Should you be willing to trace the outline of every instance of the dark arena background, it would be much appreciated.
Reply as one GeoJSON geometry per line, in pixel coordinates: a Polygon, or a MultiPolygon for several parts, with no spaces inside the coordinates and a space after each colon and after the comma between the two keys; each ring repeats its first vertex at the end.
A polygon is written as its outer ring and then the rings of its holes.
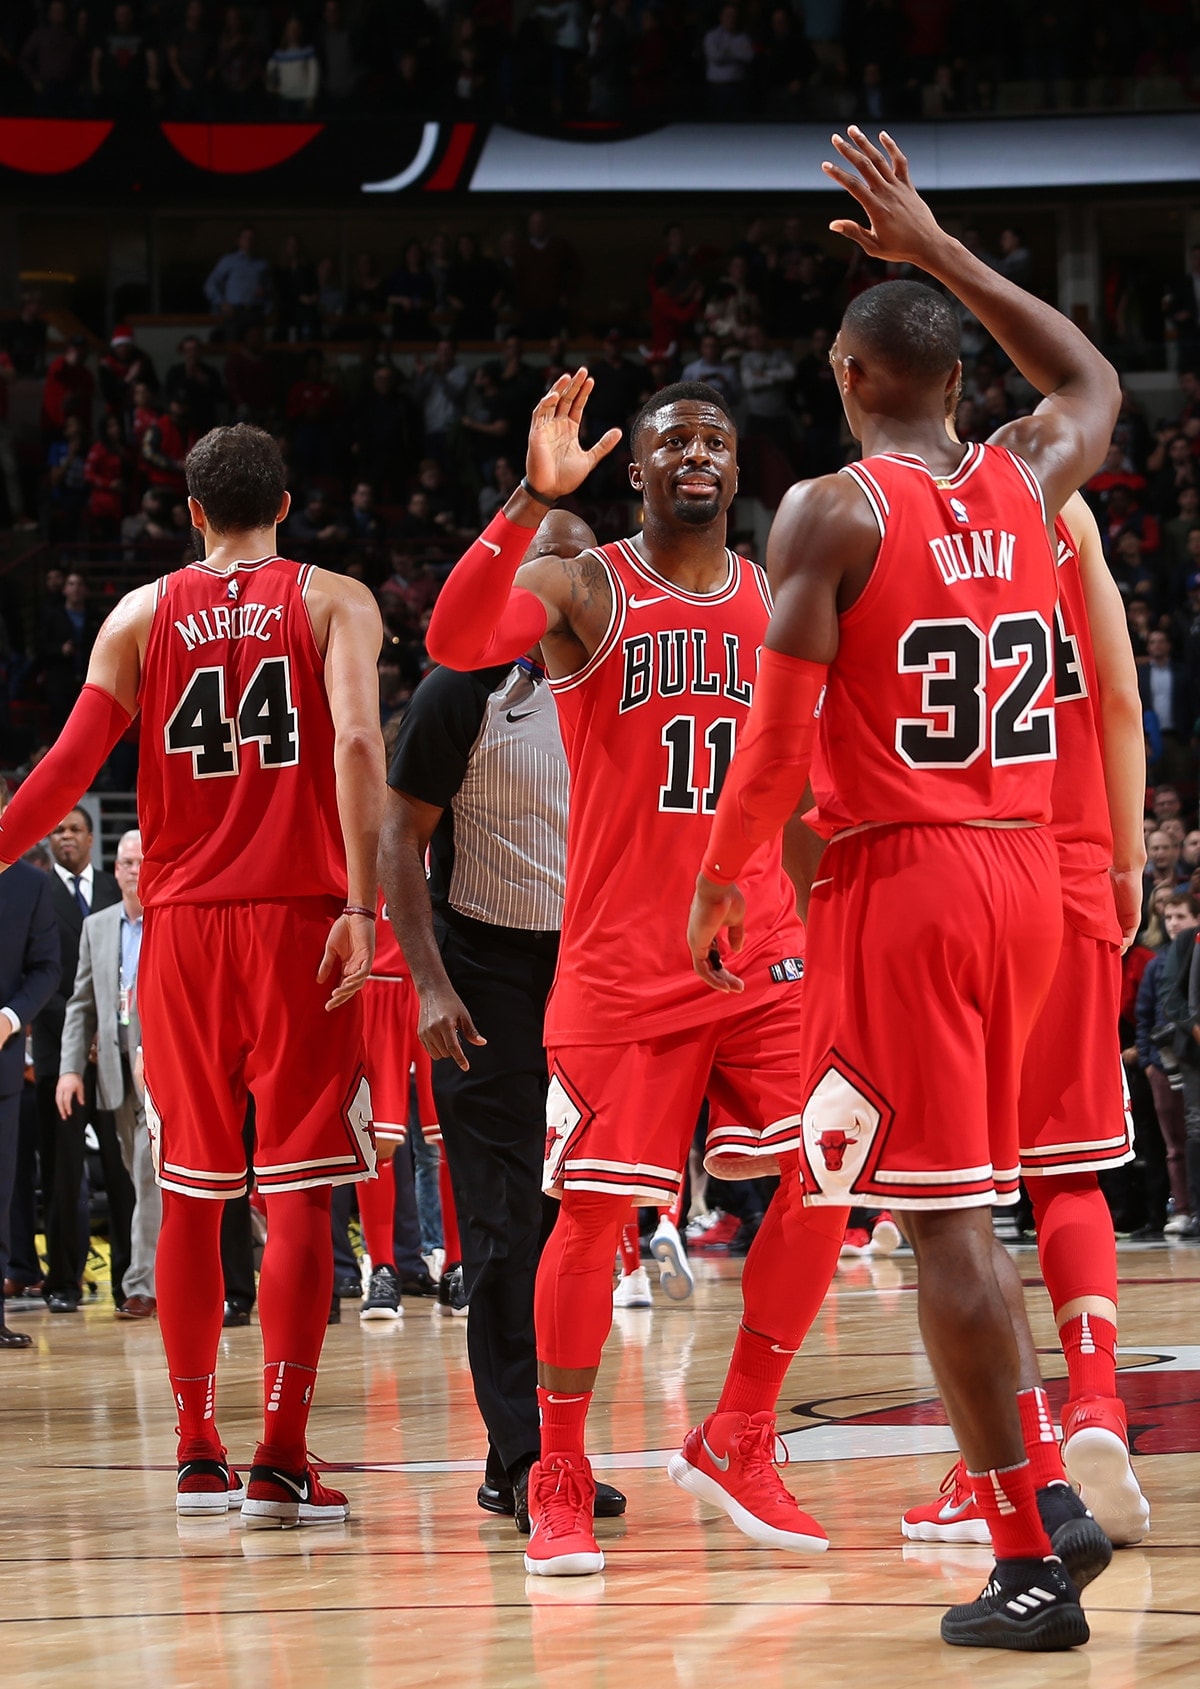
{"type": "MultiPolygon", "coordinates": [[[[219,0],[4,0],[0,7],[0,776],[13,793],[54,745],[80,693],[98,628],[123,594],[194,559],[183,459],[213,426],[250,421],[279,442],[291,497],[280,554],[366,583],[382,612],[379,721],[394,733],[432,666],[425,634],[450,568],[521,482],[532,407],[565,371],[591,371],[584,443],[620,428],[623,440],[565,503],[605,543],[637,532],[642,510],[629,485],[629,421],[655,391],[682,378],[716,386],[737,422],[740,476],[728,544],[762,564],[774,512],[793,482],[834,472],[857,457],[828,355],[846,305],[876,284],[922,272],[870,258],[828,226],[858,210],[820,168],[849,124],[894,135],[939,223],[988,266],[1065,314],[1117,369],[1122,396],[1109,450],[1082,489],[1123,602],[1145,711],[1147,864],[1142,929],[1126,956],[1119,1046],[1131,1099],[1136,1157],[1101,1178],[1118,1243],[1121,1395],[1151,1526],[1087,1593],[1090,1647],[1045,1663],[952,1653],[935,1636],[942,1608],[973,1597],[992,1565],[985,1545],[905,1539],[900,1516],[934,1499],[956,1447],[918,1336],[913,1252],[856,1213],[833,1282],[779,1402],[785,1483],[829,1533],[830,1552],[809,1560],[757,1545],[668,1481],[666,1463],[716,1397],[740,1315],[739,1279],[772,1185],[706,1183],[696,1156],[680,1225],[696,1291],[676,1304],[649,1261],[648,1305],[617,1306],[588,1431],[597,1474],[629,1495],[625,1515],[598,1523],[603,1576],[527,1578],[514,1524],[475,1505],[488,1445],[472,1394],[461,1296],[438,1279],[455,1254],[438,1203],[438,1145],[414,1127],[396,1153],[421,1247],[401,1288],[403,1318],[361,1320],[363,1238],[354,1204],[343,1214],[333,1309],[308,1436],[315,1468],[351,1494],[345,1524],[266,1534],[173,1513],[174,1414],[153,1305],[116,1318],[114,1257],[129,1258],[129,1210],[110,1120],[89,1097],[77,1207],[88,1249],[77,1303],[46,1304],[58,1054],[31,1043],[17,1125],[0,1127],[0,1194],[10,1191],[5,1319],[33,1348],[0,1353],[0,1679],[8,1686],[426,1685],[781,1689],[807,1678],[888,1683],[1145,1689],[1195,1683],[1200,1667],[1200,1078],[1186,1123],[1141,978],[1200,912],[1200,0],[742,0],[336,0],[228,5],[219,0]]],[[[1039,397],[975,317],[958,304],[964,361],[957,436],[974,443],[1034,409],[1039,397]]],[[[252,1269],[244,1297],[227,1292],[220,1352],[222,1435],[246,1465],[258,1420],[261,1358],[252,1269]]],[[[1068,1389],[1025,1200],[995,1211],[997,1234],[1016,1259],[1054,1411],[1068,1389]]],[[[137,719],[83,797],[99,871],[137,820],[137,719]]]]}

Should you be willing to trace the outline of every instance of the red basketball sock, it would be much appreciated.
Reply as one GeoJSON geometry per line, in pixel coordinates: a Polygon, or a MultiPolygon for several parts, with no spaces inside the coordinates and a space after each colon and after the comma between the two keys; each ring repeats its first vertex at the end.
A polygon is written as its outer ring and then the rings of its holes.
{"type": "Polygon", "coordinates": [[[570,1454],[583,1457],[585,1424],[593,1392],[559,1392],[539,1386],[537,1391],[541,1430],[541,1454],[544,1459],[552,1454],[570,1454]]]}
{"type": "MultiPolygon", "coordinates": [[[[372,1267],[394,1264],[394,1247],[393,1238],[395,1207],[395,1181],[392,1160],[378,1162],[378,1179],[359,1182],[357,1193],[365,1249],[371,1259],[372,1267]]],[[[403,1145],[397,1153],[407,1153],[403,1145]]]]}
{"type": "Polygon", "coordinates": [[[267,1196],[268,1231],[259,1286],[259,1315],[263,1333],[265,1402],[263,1439],[256,1458],[296,1472],[306,1463],[305,1430],[332,1296],[333,1266],[330,1221],[331,1186],[327,1185],[267,1196]]]}
{"type": "Polygon", "coordinates": [[[628,1198],[597,1193],[566,1191],[558,1220],[542,1253],[535,1286],[535,1324],[539,1362],[556,1369],[585,1370],[599,1365],[603,1345],[612,1324],[612,1272],[621,1230],[629,1215],[628,1198]]]}
{"type": "Polygon", "coordinates": [[[742,1281],[743,1319],[720,1402],[720,1411],[773,1411],[791,1358],[800,1346],[819,1310],[836,1267],[848,1211],[840,1207],[803,1205],[795,1167],[786,1168],[746,1260],[742,1281]]]}
{"type": "Polygon", "coordinates": [[[222,1329],[224,1294],[220,1257],[220,1227],[224,1205],[220,1200],[201,1199],[166,1190],[162,1191],[163,1219],[156,1253],[155,1270],[159,1321],[179,1423],[178,1460],[218,1457],[221,1447],[214,1416],[216,1357],[222,1329]]]}
{"type": "Polygon", "coordinates": [[[1113,1397],[1117,1395],[1115,1351],[1117,1340],[1117,1329],[1111,1321],[1097,1314],[1082,1313],[1065,1322],[1059,1333],[1068,1368],[1070,1397],[1075,1398],[1090,1396],[1113,1397]]]}
{"type": "Polygon", "coordinates": [[[1041,1387],[1020,1390],[1017,1395],[1023,1442],[1030,1465],[1035,1491],[1052,1483],[1067,1481],[1055,1430],[1055,1426],[1046,1391],[1041,1387]]]}
{"type": "Polygon", "coordinates": [[[672,1205],[668,1208],[660,1208],[659,1212],[661,1217],[667,1218],[679,1231],[683,1226],[684,1186],[681,1182],[680,1188],[672,1205]]]}
{"type": "Polygon", "coordinates": [[[976,1501],[989,1527],[996,1559],[1031,1558],[1044,1559],[1052,1554],[1052,1548],[1038,1513],[1033,1475],[1029,1461],[1013,1467],[969,1474],[976,1501]]]}
{"type": "Polygon", "coordinates": [[[622,1229],[620,1240],[620,1253],[623,1276],[629,1276],[641,1265],[640,1242],[637,1220],[630,1220],[622,1229]]]}
{"type": "Polygon", "coordinates": [[[455,1203],[444,1144],[439,1151],[439,1193],[441,1204],[443,1240],[446,1264],[452,1266],[461,1263],[462,1251],[455,1203]]]}

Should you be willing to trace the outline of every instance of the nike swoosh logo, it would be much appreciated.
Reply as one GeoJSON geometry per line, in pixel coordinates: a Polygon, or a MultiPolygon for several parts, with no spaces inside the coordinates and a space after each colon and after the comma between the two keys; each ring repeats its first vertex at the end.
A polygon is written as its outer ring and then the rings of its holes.
{"type": "Polygon", "coordinates": [[[971,1507],[974,1497],[969,1497],[955,1506],[948,1502],[943,1504],[938,1516],[940,1522],[950,1523],[957,1519],[971,1507]]]}
{"type": "Polygon", "coordinates": [[[703,1431],[701,1435],[702,1446],[715,1467],[722,1472],[726,1471],[731,1463],[729,1454],[722,1458],[718,1458],[712,1450],[703,1431]]]}
{"type": "Polygon", "coordinates": [[[579,1395],[565,1397],[548,1394],[546,1399],[550,1403],[556,1405],[566,1405],[576,1403],[584,1399],[579,1395]]]}
{"type": "Polygon", "coordinates": [[[629,602],[629,607],[635,609],[649,606],[665,600],[669,596],[665,594],[647,598],[630,597],[629,602]]]}
{"type": "Polygon", "coordinates": [[[480,543],[496,556],[500,556],[501,547],[480,535],[480,543]]]}
{"type": "Polygon", "coordinates": [[[277,1471],[274,1475],[277,1481],[289,1488],[301,1502],[307,1502],[309,1495],[309,1487],[307,1479],[298,1484],[281,1472],[277,1471]]]}
{"type": "Polygon", "coordinates": [[[538,712],[534,711],[524,712],[517,714],[510,710],[506,714],[506,721],[513,723],[530,718],[538,712]]]}

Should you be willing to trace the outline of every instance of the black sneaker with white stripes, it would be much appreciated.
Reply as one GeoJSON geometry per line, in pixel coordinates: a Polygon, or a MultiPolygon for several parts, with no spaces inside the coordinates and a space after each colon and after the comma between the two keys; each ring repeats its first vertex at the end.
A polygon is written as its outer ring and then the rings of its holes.
{"type": "Polygon", "coordinates": [[[1062,1561],[1077,1590],[1082,1591],[1109,1566],[1113,1555],[1113,1545],[1090,1511],[1068,1483],[1054,1483],[1037,1491],[1037,1503],[1040,1517],[1055,1553],[1062,1561]]]}
{"type": "Polygon", "coordinates": [[[395,1321],[403,1313],[401,1301],[398,1275],[394,1267],[388,1264],[381,1264],[372,1270],[368,1293],[360,1308],[360,1320],[365,1321],[395,1321]]]}
{"type": "Polygon", "coordinates": [[[1090,1634],[1077,1591],[1060,1560],[1055,1558],[998,1560],[988,1584],[976,1601],[951,1608],[941,1619],[941,1638],[950,1645],[1023,1651],[1062,1651],[1088,1642],[1090,1634]]]}

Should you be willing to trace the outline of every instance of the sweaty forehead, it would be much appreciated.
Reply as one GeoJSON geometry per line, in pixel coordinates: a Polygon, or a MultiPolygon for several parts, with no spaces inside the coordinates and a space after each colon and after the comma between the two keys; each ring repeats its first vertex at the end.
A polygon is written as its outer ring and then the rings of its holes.
{"type": "Polygon", "coordinates": [[[728,417],[716,407],[701,401],[686,401],[669,404],[649,419],[655,434],[660,437],[676,431],[694,432],[698,430],[714,430],[730,435],[735,432],[733,425],[728,417]]]}

